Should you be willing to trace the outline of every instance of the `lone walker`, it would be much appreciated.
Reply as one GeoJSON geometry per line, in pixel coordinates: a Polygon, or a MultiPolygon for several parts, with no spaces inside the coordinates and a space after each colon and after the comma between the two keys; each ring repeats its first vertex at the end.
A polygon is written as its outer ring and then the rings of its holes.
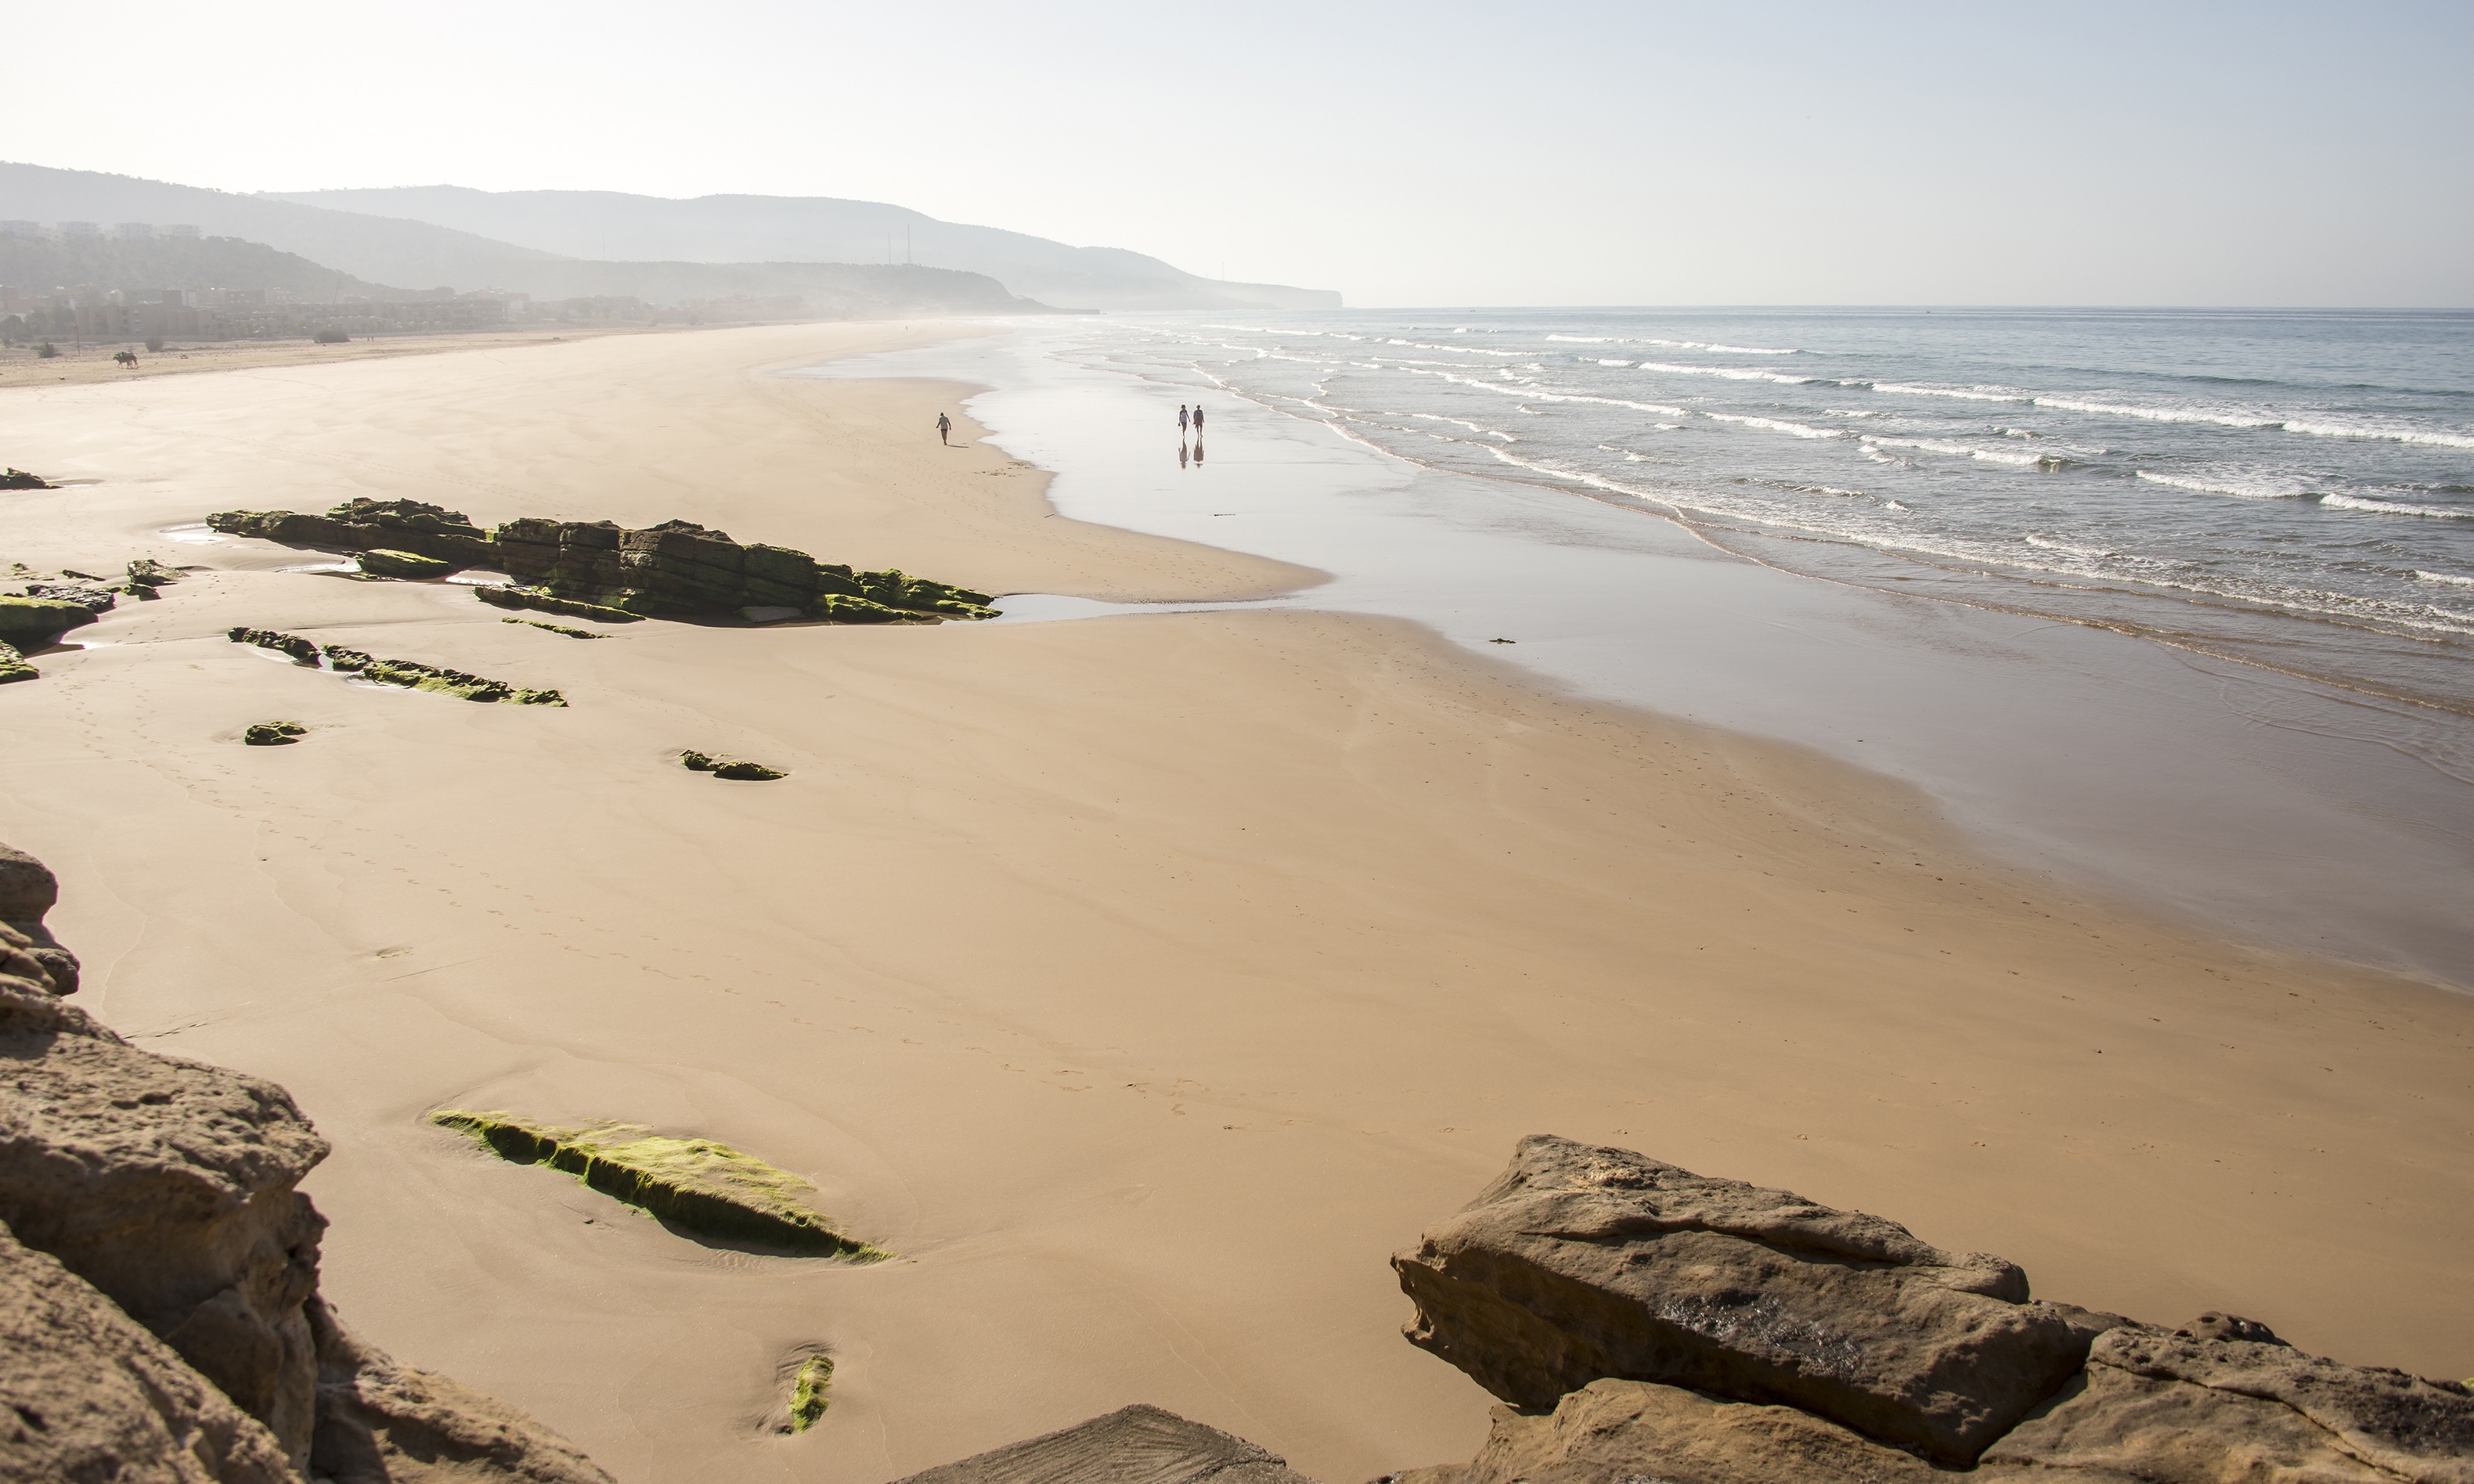
{"type": "Polygon", "coordinates": [[[950,445],[950,433],[952,425],[949,417],[940,411],[935,425],[940,437],[940,443],[950,445]]]}

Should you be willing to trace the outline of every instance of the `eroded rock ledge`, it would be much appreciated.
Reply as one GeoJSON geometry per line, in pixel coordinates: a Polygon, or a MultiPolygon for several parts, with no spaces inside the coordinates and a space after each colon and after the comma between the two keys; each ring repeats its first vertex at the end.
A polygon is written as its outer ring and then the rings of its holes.
{"type": "Polygon", "coordinates": [[[588,617],[651,616],[687,617],[740,611],[753,618],[807,616],[833,623],[927,622],[991,617],[990,595],[894,571],[860,572],[790,548],[735,541],[726,534],[678,519],[637,531],[607,522],[564,522],[536,517],[521,518],[485,531],[461,513],[418,501],[355,498],[319,515],[286,512],[222,511],[206,517],[214,531],[339,550],[382,554],[378,567],[414,575],[404,558],[421,563],[417,576],[473,567],[505,572],[515,581],[511,587],[475,589],[488,602],[588,617]]]}
{"type": "MultiPolygon", "coordinates": [[[[580,1452],[523,1414],[441,1377],[398,1365],[346,1332],[318,1293],[319,1242],[327,1222],[295,1187],[328,1148],[280,1087],[221,1068],[137,1049],[61,998],[57,979],[23,930],[0,926],[0,1481],[155,1480],[366,1484],[452,1479],[481,1484],[610,1484],[580,1452]]],[[[0,847],[0,912],[38,922],[58,887],[37,861],[0,847]]]]}

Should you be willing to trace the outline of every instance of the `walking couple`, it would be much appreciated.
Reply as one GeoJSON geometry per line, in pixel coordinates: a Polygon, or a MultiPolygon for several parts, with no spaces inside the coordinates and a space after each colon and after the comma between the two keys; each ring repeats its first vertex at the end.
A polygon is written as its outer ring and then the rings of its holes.
{"type": "Polygon", "coordinates": [[[1202,433],[1204,421],[1204,411],[1201,404],[1195,404],[1190,410],[1181,403],[1178,413],[1177,422],[1182,438],[1190,426],[1195,437],[1199,440],[1202,433]]]}

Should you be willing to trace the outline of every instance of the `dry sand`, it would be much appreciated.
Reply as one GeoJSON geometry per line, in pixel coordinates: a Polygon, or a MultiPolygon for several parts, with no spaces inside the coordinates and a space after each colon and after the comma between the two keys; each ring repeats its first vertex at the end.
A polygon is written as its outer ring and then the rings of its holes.
{"type": "Polygon", "coordinates": [[[0,498],[0,558],[92,570],[143,554],[217,567],[109,615],[1,696],[0,836],[47,859],[66,884],[53,925],[88,962],[87,1006],[143,1042],[281,1080],[337,1146],[307,1185],[329,1217],[326,1290],[376,1343],[530,1407],[626,1480],[880,1480],[1141,1400],[1244,1433],[1334,1482],[1469,1454],[1487,1419],[1477,1388],[1407,1344],[1387,1255],[1478,1189],[1522,1132],[1556,1131],[1892,1216],[1935,1243],[2020,1260],[2045,1295],[2173,1323],[2217,1306],[2264,1318],[2308,1349],[2451,1376],[2474,1371],[2465,1231],[2474,1187],[2474,998],[2224,943],[1987,864],[1910,792],[1795,751],[1557,697],[1404,626],[1291,611],[1189,613],[1037,626],[740,630],[646,622],[588,643],[504,622],[459,588],[279,573],[305,558],[259,543],[178,546],[157,529],[230,506],[320,509],[352,493],[435,499],[490,523],[521,514],[704,521],[738,536],[993,588],[1157,597],[1265,592],[1312,575],[1049,515],[1039,476],[990,448],[939,449],[928,425],[953,388],[774,377],[764,370],[899,342],[895,327],[788,325],[0,395],[0,461],[102,483],[0,498]],[[419,1116],[448,1103],[716,1136],[813,1178],[852,1229],[905,1257],[864,1269],[707,1250],[551,1173],[495,1162],[419,1116]],[[222,639],[243,621],[566,691],[569,710],[494,706],[350,685],[222,639]],[[837,1354],[833,1410],[801,1438],[759,1430],[803,1344],[837,1354]],[[686,746],[792,769],[781,783],[725,784],[674,765],[686,746]],[[300,747],[243,749],[240,728],[281,717],[315,729],[300,747]]]}

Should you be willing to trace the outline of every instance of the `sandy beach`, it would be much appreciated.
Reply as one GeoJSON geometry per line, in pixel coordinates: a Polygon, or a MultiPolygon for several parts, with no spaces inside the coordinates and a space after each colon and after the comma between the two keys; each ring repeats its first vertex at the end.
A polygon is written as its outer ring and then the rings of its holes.
{"type": "Polygon", "coordinates": [[[979,443],[956,384],[785,376],[783,371],[980,330],[814,323],[636,335],[0,391],[0,460],[73,484],[0,495],[0,560],[99,572],[142,556],[202,568],[33,657],[44,678],[1,689],[0,837],[45,859],[65,884],[52,925],[87,962],[82,1004],[138,1043],[280,1081],[336,1147],[305,1186],[328,1217],[324,1289],[372,1341],[527,1407],[624,1480],[874,1483],[1139,1400],[1240,1432],[1333,1482],[1469,1455],[1487,1427],[1486,1395],[1397,1334],[1409,1310],[1384,1259],[1485,1185],[1523,1133],[1555,1132],[1895,1217],[1933,1243],[2018,1260],[2043,1295],[2170,1323],[2212,1307],[2259,1317],[2309,1351],[2451,1377],[2474,1373],[2462,1215],[2474,1206],[2474,998],[2215,936],[1990,861],[1914,790],[1807,752],[1569,697],[1397,621],[1281,610],[891,629],[634,624],[589,643],[512,623],[454,585],[351,582],[296,571],[315,554],[162,534],[227,508],[321,510],[352,495],[434,500],[475,518],[687,519],[836,560],[1003,591],[1194,601],[1291,591],[1317,572],[1055,515],[1040,470],[979,443]],[[421,1116],[439,1106],[506,1109],[554,1123],[612,1117],[725,1140],[812,1179],[850,1229],[901,1259],[860,1268],[699,1247],[552,1173],[497,1162],[421,1116]],[[501,706],[352,685],[223,638],[245,623],[564,691],[568,709],[501,706]],[[795,1439],[764,1429],[803,1346],[836,1355],[833,1408],[795,1439]],[[775,783],[724,783],[677,767],[680,748],[745,755],[790,772],[775,783]],[[242,728],[280,717],[312,729],[300,747],[244,749],[242,728]]]}

